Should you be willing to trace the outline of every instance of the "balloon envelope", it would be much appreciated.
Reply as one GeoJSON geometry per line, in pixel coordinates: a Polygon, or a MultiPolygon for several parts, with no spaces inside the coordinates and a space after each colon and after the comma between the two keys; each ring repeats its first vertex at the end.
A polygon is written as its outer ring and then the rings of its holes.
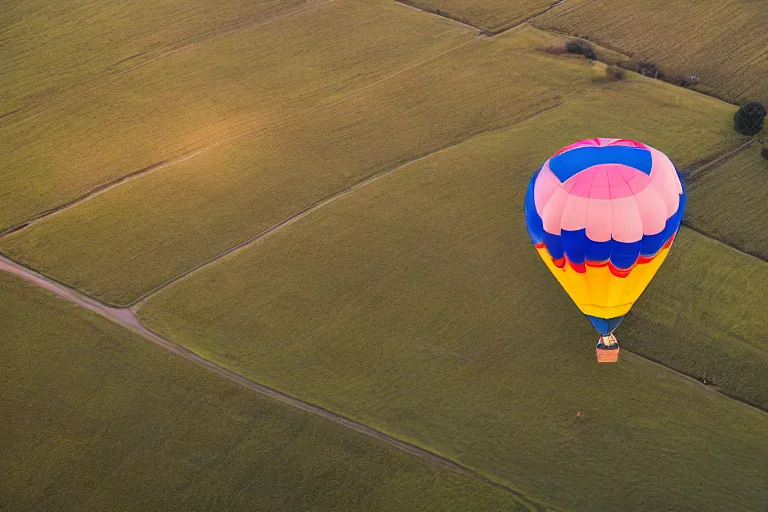
{"type": "Polygon", "coordinates": [[[679,174],[668,157],[656,149],[636,141],[619,139],[598,138],[575,142],[560,150],[547,160],[531,179],[525,198],[525,216],[529,234],[539,255],[576,304],[601,334],[608,335],[615,329],[649,283],[666,257],[682,220],[686,196],[679,174]]]}

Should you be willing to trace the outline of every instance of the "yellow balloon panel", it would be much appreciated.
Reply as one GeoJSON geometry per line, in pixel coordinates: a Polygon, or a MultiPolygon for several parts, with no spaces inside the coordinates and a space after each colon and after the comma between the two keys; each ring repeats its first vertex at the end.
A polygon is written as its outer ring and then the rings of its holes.
{"type": "Polygon", "coordinates": [[[536,249],[546,265],[579,308],[584,314],[600,318],[615,318],[626,314],[648,285],[668,255],[669,247],[664,247],[650,262],[637,264],[626,277],[619,277],[613,274],[607,266],[597,267],[587,266],[585,272],[578,272],[566,263],[562,268],[555,265],[552,257],[544,246],[536,249]]]}

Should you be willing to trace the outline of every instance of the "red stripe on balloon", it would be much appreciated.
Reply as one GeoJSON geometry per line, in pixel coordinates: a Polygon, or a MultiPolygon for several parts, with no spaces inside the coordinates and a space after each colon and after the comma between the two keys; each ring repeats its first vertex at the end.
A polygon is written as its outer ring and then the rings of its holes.
{"type": "Polygon", "coordinates": [[[572,269],[578,273],[585,273],[586,271],[586,266],[584,263],[580,264],[569,261],[568,262],[569,264],[572,269]]]}
{"type": "MultiPolygon", "coordinates": [[[[588,260],[583,263],[575,263],[569,260],[566,255],[560,258],[552,258],[553,263],[557,268],[565,269],[566,265],[570,266],[573,270],[579,273],[586,273],[586,267],[598,268],[608,266],[611,273],[615,276],[621,278],[626,278],[637,265],[646,264],[654,260],[658,253],[651,256],[646,256],[640,255],[634,264],[629,269],[620,269],[614,265],[609,261],[592,261],[588,260]]],[[[661,249],[672,247],[671,246],[677,233],[674,233],[661,249]]],[[[546,248],[546,244],[542,242],[533,245],[537,249],[546,248]]]]}

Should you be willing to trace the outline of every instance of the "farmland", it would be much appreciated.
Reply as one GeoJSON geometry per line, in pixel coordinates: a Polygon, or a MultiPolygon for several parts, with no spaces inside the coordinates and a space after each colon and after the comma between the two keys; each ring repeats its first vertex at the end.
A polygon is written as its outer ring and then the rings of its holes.
{"type": "Polygon", "coordinates": [[[735,103],[756,99],[768,104],[768,33],[764,28],[768,22],[768,11],[763,2],[751,0],[726,0],[714,4],[708,1],[668,0],[647,0],[638,1],[608,0],[597,2],[582,0],[569,0],[531,21],[536,26],[576,35],[622,51],[639,60],[653,61],[669,74],[696,75],[699,81],[698,89],[735,103]]]}
{"type": "Polygon", "coordinates": [[[511,510],[526,506],[505,492],[396,451],[378,441],[248,391],[164,351],[104,319],[62,301],[7,274],[0,274],[0,302],[2,306],[0,401],[3,410],[0,433],[0,505],[11,510],[36,509],[75,510],[274,510],[278,508],[324,510],[490,510],[511,510]]]}
{"type": "Polygon", "coordinates": [[[740,138],[730,128],[733,106],[636,75],[621,83],[604,82],[601,64],[589,64],[582,58],[546,55],[536,49],[557,39],[529,27],[521,27],[491,39],[483,38],[342,100],[318,112],[309,112],[295,121],[211,151],[126,184],[0,240],[0,249],[18,260],[111,303],[126,304],[174,276],[272,226],[305,207],[368,176],[394,168],[425,153],[465,140],[475,134],[515,124],[552,107],[557,114],[545,116],[551,123],[535,136],[545,141],[536,161],[516,170],[528,174],[547,157],[551,150],[570,141],[560,127],[568,111],[580,116],[591,110],[604,122],[591,128],[594,134],[621,132],[634,135],[670,154],[680,166],[733,146],[740,138]],[[690,128],[681,133],[680,124],[690,128]]]}
{"type": "Polygon", "coordinates": [[[525,19],[537,27],[585,38],[629,55],[638,60],[655,62],[668,75],[697,76],[699,83],[694,88],[738,104],[748,100],[758,100],[768,104],[768,34],[764,29],[768,21],[768,11],[762,2],[753,0],[727,0],[716,4],[702,0],[656,0],[646,1],[606,0],[597,2],[586,0],[569,0],[562,2],[494,0],[415,0],[406,2],[430,12],[440,11],[443,15],[458,19],[489,32],[496,32],[516,25],[525,19]]]}
{"type": "MultiPolygon", "coordinates": [[[[531,249],[522,219],[521,198],[530,170],[538,164],[555,121],[564,140],[606,130],[619,119],[592,119],[576,114],[580,108],[595,112],[587,100],[550,111],[511,128],[483,135],[411,164],[311,214],[251,246],[210,265],[151,297],[138,313],[144,322],[203,356],[250,377],[431,449],[511,483],[536,501],[548,497],[554,506],[571,510],[642,507],[647,508],[752,508],[766,497],[753,477],[767,469],[761,439],[768,427],[767,416],[629,353],[620,365],[607,369],[594,365],[592,328],[572,305],[531,249]],[[696,496],[678,493],[680,486],[697,490],[696,496]],[[589,423],[580,423],[575,414],[580,410],[589,423]],[[601,483],[610,477],[610,490],[601,483]]],[[[695,350],[695,338],[679,340],[695,350]]],[[[631,136],[646,135],[638,127],[631,136]]]]}
{"type": "Polygon", "coordinates": [[[35,271],[68,303],[0,270],[0,510],[130,510],[758,510],[768,502],[768,339],[763,321],[768,290],[764,141],[748,141],[733,130],[734,101],[768,98],[766,11],[755,1],[683,2],[452,0],[172,0],[24,2],[5,2],[0,28],[0,183],[0,253],[35,271]],[[668,260],[617,331],[622,350],[618,365],[595,364],[596,333],[535,254],[523,220],[523,198],[530,176],[555,150],[577,139],[613,136],[640,140],[666,153],[686,176],[689,208],[668,260]],[[628,58],[656,61],[667,73],[697,73],[699,92],[635,74],[607,74],[605,63],[628,58]],[[564,53],[564,43],[575,34],[594,41],[599,62],[564,53]]]}
{"type": "Polygon", "coordinates": [[[723,164],[691,177],[689,188],[691,193],[687,214],[687,223],[704,233],[763,260],[768,261],[768,189],[765,185],[765,178],[768,172],[768,161],[760,155],[762,144],[754,144],[749,148],[730,159],[723,164]]]}
{"type": "Polygon", "coordinates": [[[663,269],[630,313],[631,319],[624,322],[621,332],[626,347],[699,378],[705,378],[713,385],[720,387],[730,394],[759,405],[764,409],[768,408],[768,390],[764,384],[768,378],[768,342],[763,315],[768,288],[768,274],[765,263],[683,227],[675,250],[665,263],[663,269]]]}
{"type": "MultiPolygon", "coordinates": [[[[381,1],[375,3],[340,0],[271,19],[271,23],[258,22],[201,39],[141,61],[123,72],[91,77],[88,85],[59,98],[54,92],[49,104],[0,119],[2,178],[4,185],[0,191],[0,231],[81,196],[96,186],[135,171],[181,159],[202,150],[297,116],[297,108],[337,99],[342,94],[365,87],[389,75],[473,39],[476,32],[438,17],[428,17],[399,5],[381,1]]],[[[17,77],[17,84],[35,80],[17,77]]]]}
{"type": "Polygon", "coordinates": [[[549,0],[459,0],[400,0],[405,4],[414,6],[423,10],[456,19],[480,28],[487,32],[494,33],[517,25],[547,9],[553,2],[549,0]]]}

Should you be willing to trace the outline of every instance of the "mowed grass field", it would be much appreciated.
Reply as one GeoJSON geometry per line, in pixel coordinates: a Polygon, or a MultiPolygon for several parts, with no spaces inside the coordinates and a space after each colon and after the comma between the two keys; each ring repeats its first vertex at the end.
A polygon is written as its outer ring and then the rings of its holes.
{"type": "Polygon", "coordinates": [[[530,505],[500,490],[397,451],[376,440],[253,393],[165,351],[98,316],[59,299],[5,273],[0,273],[0,302],[2,306],[0,400],[0,507],[9,510],[271,510],[436,510],[527,510],[530,505]]]}
{"type": "Polygon", "coordinates": [[[204,0],[190,0],[180,4],[171,0],[140,0],[126,4],[116,4],[107,0],[61,0],[53,3],[42,0],[25,0],[24,2],[2,1],[3,15],[1,22],[3,44],[0,48],[4,69],[0,82],[3,92],[0,102],[0,114],[10,116],[35,110],[92,87],[98,80],[114,77],[129,69],[139,66],[166,53],[228,31],[263,22],[316,4],[320,1],[294,0],[283,1],[271,0],[252,2],[245,0],[225,0],[213,6],[204,0]]]}
{"type": "Polygon", "coordinates": [[[768,294],[768,264],[684,227],[676,241],[676,247],[649,288],[637,303],[619,331],[627,348],[710,383],[731,395],[748,401],[768,410],[768,331],[765,326],[766,298],[768,294]]]}
{"type": "MultiPolygon", "coordinates": [[[[1,274],[0,508],[106,509],[513,510],[535,507],[574,510],[760,510],[768,501],[768,415],[724,394],[768,408],[768,344],[762,324],[768,287],[767,264],[684,227],[665,266],[617,332],[624,349],[618,365],[595,364],[596,333],[540,261],[528,239],[521,209],[530,175],[554,150],[577,139],[611,136],[639,139],[667,153],[681,170],[744,142],[732,128],[733,105],[633,73],[617,83],[607,79],[603,64],[541,50],[567,38],[523,24],[491,39],[466,26],[386,0],[169,2],[138,2],[127,8],[102,0],[50,5],[35,0],[7,7],[0,34],[0,57],[10,56],[0,111],[0,231],[65,203],[107,181],[156,164],[157,169],[0,239],[0,252],[111,304],[128,305],[159,285],[322,200],[378,177],[171,285],[137,305],[143,323],[199,354],[249,378],[450,458],[525,495],[524,500],[396,451],[377,441],[243,390],[101,319],[1,274]],[[707,379],[707,387],[670,369],[707,379]]],[[[680,41],[701,43],[684,64],[706,58],[716,36],[741,35],[731,23],[761,26],[755,3],[730,1],[720,6],[678,5],[691,19],[644,12],[657,2],[634,8],[642,23],[613,34],[674,54],[668,63],[631,48],[627,49],[666,66],[687,54],[680,41]],[[677,21],[684,38],[664,28],[677,21]]],[[[753,93],[753,66],[765,63],[760,37],[722,40],[724,70],[723,91],[753,93]]],[[[625,24],[626,4],[567,1],[536,20],[547,28],[586,15],[583,30],[625,24]]],[[[534,0],[479,3],[444,3],[450,15],[464,8],[504,28],[543,8],[534,0]]],[[[698,174],[689,191],[694,229],[737,207],[709,202],[699,211],[722,168],[698,174]]],[[[721,221],[733,237],[745,232],[744,222],[721,221]]],[[[721,83],[697,68],[704,88],[721,83]]],[[[618,41],[577,31],[625,51],[618,41]]]]}
{"type": "MultiPolygon", "coordinates": [[[[596,334],[534,253],[525,230],[521,205],[528,178],[551,148],[573,139],[617,132],[652,142],[659,129],[642,123],[651,117],[630,113],[639,100],[623,91],[602,90],[504,130],[485,134],[411,164],[332,203],[243,250],[223,258],[151,297],[138,313],[145,323],[203,356],[250,377],[443,454],[516,487],[533,499],[566,510],[758,510],[768,499],[765,477],[768,467],[768,415],[626,351],[617,365],[596,365],[594,350],[596,334]],[[610,100],[624,108],[599,108],[610,100]]],[[[697,339],[678,331],[677,338],[658,342],[683,344],[695,352],[697,339]]],[[[684,289],[691,284],[662,266],[661,274],[684,289]]],[[[674,259],[685,255],[686,232],[679,247],[674,247],[669,268],[676,269],[674,259]]],[[[723,311],[735,318],[744,311],[723,311]]]]}
{"type": "Polygon", "coordinates": [[[480,28],[487,32],[494,33],[521,23],[545,10],[554,2],[550,0],[432,0],[403,0],[403,3],[434,13],[460,20],[480,28]]]}
{"type": "Polygon", "coordinates": [[[538,27],[582,37],[630,55],[635,59],[653,61],[669,75],[697,75],[700,82],[697,89],[735,103],[756,99],[768,104],[768,34],[764,28],[768,22],[768,10],[761,0],[727,0],[715,3],[705,0],[639,0],[635,1],[617,0],[568,0],[560,3],[532,0],[519,1],[505,0],[415,0],[407,2],[433,12],[438,9],[443,13],[492,32],[512,26],[532,16],[529,22],[538,27]]]}
{"type": "MultiPolygon", "coordinates": [[[[619,84],[605,81],[602,66],[577,57],[549,55],[536,50],[558,38],[524,25],[491,39],[479,37],[468,44],[287,123],[147,175],[0,240],[0,249],[19,261],[111,303],[126,304],[177,275],[276,224],[313,203],[374,174],[390,170],[410,160],[487,131],[518,123],[556,106],[576,105],[572,115],[597,120],[589,133],[634,135],[668,153],[681,166],[732,146],[741,138],[730,128],[734,106],[686,90],[634,75],[619,84]]],[[[535,163],[519,167],[519,172],[531,173],[554,149],[572,141],[561,126],[565,112],[557,108],[542,136],[545,141],[535,163]]],[[[427,18],[433,17],[398,5],[400,10],[427,18]]],[[[513,158],[509,166],[521,165],[513,158]]],[[[577,139],[585,136],[571,131],[577,139]]]]}
{"type": "Polygon", "coordinates": [[[700,82],[697,89],[735,103],[756,99],[768,104],[768,33],[764,28],[768,22],[768,10],[764,2],[752,0],[726,0],[715,3],[704,0],[642,0],[638,1],[610,0],[595,2],[584,0],[569,0],[531,21],[536,26],[577,35],[630,54],[634,59],[653,61],[669,74],[696,75],[700,82]]]}
{"type": "Polygon", "coordinates": [[[760,153],[764,145],[757,143],[727,161],[721,165],[704,171],[691,177],[688,188],[691,193],[685,219],[690,225],[704,233],[768,262],[768,188],[765,183],[765,179],[768,174],[768,160],[764,159],[760,153]]]}
{"type": "MultiPolygon", "coordinates": [[[[420,13],[388,1],[339,0],[296,7],[292,1],[279,9],[258,2],[267,12],[252,16],[245,7],[234,28],[210,29],[206,36],[180,43],[148,56],[142,53],[125,69],[104,75],[93,69],[88,83],[64,95],[44,90],[47,103],[0,118],[0,176],[4,185],[0,191],[0,231],[67,202],[112,179],[185,156],[296,117],[306,110],[377,82],[383,78],[471,40],[477,32],[455,22],[420,13]]],[[[131,24],[115,13],[121,6],[100,3],[101,11],[90,5],[77,10],[69,9],[72,24],[82,24],[97,33],[139,38],[119,24],[131,24]],[[108,25],[94,30],[96,17],[108,25]]],[[[12,45],[30,35],[22,30],[35,23],[24,18],[9,38],[9,46],[20,71],[57,71],[37,58],[40,53],[52,59],[51,51],[36,50],[28,55],[12,45]]],[[[188,32],[205,10],[238,11],[237,3],[228,0],[213,7],[191,3],[174,16],[193,21],[178,21],[188,32]]],[[[73,36],[52,41],[53,48],[66,55],[90,62],[88,57],[65,45],[65,41],[89,42],[97,48],[112,47],[106,42],[73,36]]],[[[0,91],[12,95],[17,84],[35,84],[39,77],[35,74],[29,77],[15,76],[0,83],[0,91]]],[[[143,18],[129,8],[123,16],[133,19],[132,24],[144,26],[143,18]]],[[[106,66],[103,55],[93,55],[94,66],[106,66]]],[[[149,21],[162,14],[147,6],[149,21]]],[[[216,24],[215,14],[207,22],[216,24]]],[[[68,76],[63,70],[55,76],[68,76]]],[[[173,26],[173,15],[166,21],[173,26]]]]}

